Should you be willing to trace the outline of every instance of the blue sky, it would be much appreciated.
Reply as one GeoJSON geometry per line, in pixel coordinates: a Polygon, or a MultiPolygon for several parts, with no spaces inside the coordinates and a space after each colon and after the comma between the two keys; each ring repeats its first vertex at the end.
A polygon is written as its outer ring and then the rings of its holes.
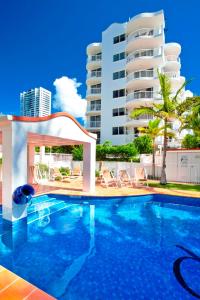
{"type": "Polygon", "coordinates": [[[192,82],[187,88],[200,95],[200,60],[199,56],[200,50],[200,19],[199,15],[200,3],[198,0],[117,0],[103,0],[99,1],[91,0],[76,0],[72,1],[64,0],[9,0],[11,1],[0,1],[0,89],[1,93],[0,106],[0,112],[6,113],[19,114],[19,92],[33,87],[42,86],[50,90],[55,94],[55,87],[52,85],[56,78],[67,76],[71,78],[77,78],[78,82],[84,83],[78,90],[84,99],[86,88],[85,84],[86,72],[85,66],[86,60],[86,47],[90,42],[100,41],[101,37],[101,32],[107,28],[112,22],[125,22],[130,17],[142,12],[150,12],[164,9],[166,21],[166,42],[179,42],[182,46],[182,52],[181,56],[182,66],[182,74],[188,78],[193,78],[192,82]]]}

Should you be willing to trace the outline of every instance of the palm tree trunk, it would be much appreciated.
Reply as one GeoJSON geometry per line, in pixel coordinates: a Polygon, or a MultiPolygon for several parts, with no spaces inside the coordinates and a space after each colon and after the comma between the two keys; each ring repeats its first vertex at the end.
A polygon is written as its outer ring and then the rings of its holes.
{"type": "Polygon", "coordinates": [[[164,136],[163,151],[163,157],[162,166],[161,175],[160,184],[165,185],[167,183],[166,174],[166,159],[167,143],[167,121],[165,118],[164,125],[164,136]]]}
{"type": "Polygon", "coordinates": [[[154,180],[155,178],[155,140],[153,140],[153,146],[152,161],[152,176],[154,180]]]}

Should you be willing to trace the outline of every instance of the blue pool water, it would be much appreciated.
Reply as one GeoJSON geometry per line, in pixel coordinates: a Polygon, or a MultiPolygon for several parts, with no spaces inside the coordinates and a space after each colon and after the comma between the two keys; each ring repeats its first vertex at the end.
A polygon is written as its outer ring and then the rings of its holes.
{"type": "Polygon", "coordinates": [[[100,198],[58,196],[53,194],[38,197],[34,199],[33,205],[29,207],[27,224],[22,224],[11,230],[1,219],[0,232],[0,264],[52,295],[58,299],[80,300],[133,299],[196,299],[200,298],[200,199],[192,199],[160,195],[152,195],[136,197],[100,198]]]}

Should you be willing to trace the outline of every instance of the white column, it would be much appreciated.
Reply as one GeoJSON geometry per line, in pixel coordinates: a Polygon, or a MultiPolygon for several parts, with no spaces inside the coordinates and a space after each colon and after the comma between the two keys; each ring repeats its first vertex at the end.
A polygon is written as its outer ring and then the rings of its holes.
{"type": "Polygon", "coordinates": [[[87,143],[83,144],[83,191],[88,192],[94,192],[95,190],[95,176],[96,158],[96,142],[94,139],[91,143],[87,143]]]}
{"type": "Polygon", "coordinates": [[[8,127],[3,128],[2,133],[3,162],[2,192],[2,207],[3,219],[14,221],[26,217],[26,205],[17,205],[13,202],[12,197],[13,192],[17,187],[27,183],[27,140],[26,135],[22,127],[18,123],[11,122],[8,127]]]}
{"type": "Polygon", "coordinates": [[[45,146],[41,146],[40,149],[40,163],[44,163],[45,161],[45,146]]]}
{"type": "Polygon", "coordinates": [[[34,169],[30,167],[34,167],[34,163],[35,151],[35,145],[31,144],[29,144],[28,147],[28,182],[29,184],[33,184],[34,182],[34,173],[33,175],[34,169]]]}

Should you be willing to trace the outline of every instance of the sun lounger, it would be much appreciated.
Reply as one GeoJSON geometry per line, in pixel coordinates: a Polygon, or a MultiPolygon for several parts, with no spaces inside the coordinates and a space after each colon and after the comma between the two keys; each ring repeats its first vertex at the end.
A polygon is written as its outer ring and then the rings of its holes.
{"type": "Polygon", "coordinates": [[[134,178],[131,178],[127,170],[119,170],[118,173],[118,177],[117,175],[118,182],[120,186],[133,186],[134,184],[134,178]]]}
{"type": "Polygon", "coordinates": [[[101,176],[101,184],[107,187],[112,186],[118,187],[119,185],[118,186],[118,182],[117,178],[115,178],[112,172],[108,170],[103,170],[101,176]]]}
{"type": "Polygon", "coordinates": [[[144,167],[136,167],[134,170],[134,185],[137,187],[141,186],[145,186],[145,183],[147,187],[148,185],[148,180],[147,180],[148,178],[146,170],[144,167]]]}

